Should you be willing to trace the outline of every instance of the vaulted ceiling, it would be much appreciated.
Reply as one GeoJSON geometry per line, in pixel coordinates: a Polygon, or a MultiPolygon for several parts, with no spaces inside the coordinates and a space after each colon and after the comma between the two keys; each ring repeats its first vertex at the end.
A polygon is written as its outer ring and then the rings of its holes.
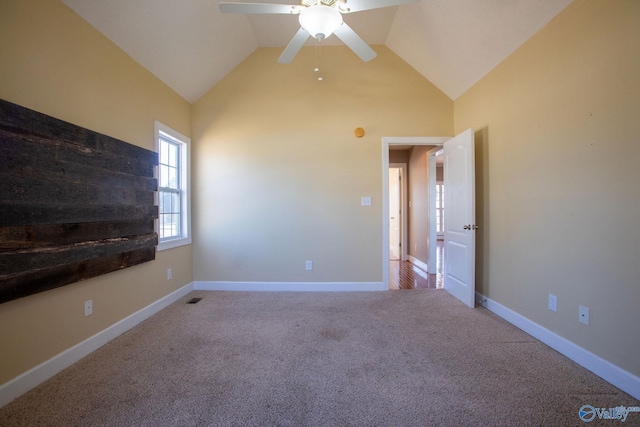
{"type": "MultiPolygon", "coordinates": [[[[297,16],[285,15],[262,15],[222,14],[218,8],[219,0],[61,0],[88,22],[189,102],[195,102],[258,47],[285,47],[299,28],[297,16]]],[[[370,45],[385,45],[451,98],[455,100],[574,0],[419,0],[415,3],[348,14],[343,19],[370,45]]],[[[295,0],[248,0],[250,2],[298,4],[295,0]]],[[[334,35],[321,42],[327,45],[342,44],[334,35]]],[[[375,67],[375,59],[370,62],[375,67]]]]}

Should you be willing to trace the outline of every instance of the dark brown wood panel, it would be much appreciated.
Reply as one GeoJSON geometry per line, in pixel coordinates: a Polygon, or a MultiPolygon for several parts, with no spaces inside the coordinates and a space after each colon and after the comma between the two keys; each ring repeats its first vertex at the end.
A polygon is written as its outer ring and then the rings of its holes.
{"type": "Polygon", "coordinates": [[[149,218],[158,218],[158,206],[148,205],[96,205],[74,204],[44,204],[26,203],[3,201],[2,206],[3,211],[0,215],[0,226],[15,226],[37,224],[46,224],[106,221],[139,220],[149,218]]]}
{"type": "MultiPolygon", "coordinates": [[[[25,148],[37,146],[39,151],[32,153],[50,161],[57,161],[69,164],[82,164],[98,168],[140,176],[153,177],[154,161],[157,165],[157,153],[141,149],[131,150],[131,158],[124,154],[102,151],[96,147],[95,141],[86,138],[73,142],[55,139],[52,137],[35,134],[16,133],[15,128],[3,127],[0,122],[0,128],[4,131],[0,135],[2,144],[7,150],[11,150],[15,156],[20,156],[25,148]]],[[[113,146],[112,143],[106,146],[113,146]]]]}
{"type": "Polygon", "coordinates": [[[0,128],[8,130],[15,135],[38,140],[45,145],[64,146],[68,152],[66,156],[71,156],[76,150],[83,151],[82,161],[96,159],[97,164],[104,164],[105,160],[99,154],[104,154],[109,157],[125,159],[121,162],[113,166],[125,168],[135,164],[143,166],[146,176],[153,176],[153,166],[157,164],[157,153],[145,149],[46,115],[0,99],[0,128]],[[79,147],[74,150],[73,146],[79,147]]]}
{"type": "Polygon", "coordinates": [[[52,268],[32,270],[19,275],[8,276],[0,280],[0,303],[6,302],[73,283],[82,280],[101,275],[150,261],[155,260],[155,247],[148,247],[127,252],[113,254],[101,258],[84,261],[74,264],[66,264],[52,268]]]}
{"type": "Polygon", "coordinates": [[[156,153],[5,101],[0,100],[0,302],[8,301],[155,259],[157,236],[154,230],[154,221],[159,214],[154,202],[157,181],[154,177],[154,168],[159,161],[156,153]]]}
{"type": "Polygon", "coordinates": [[[76,163],[72,164],[59,160],[56,156],[55,147],[47,147],[39,144],[37,140],[24,137],[19,141],[11,137],[11,133],[5,129],[0,128],[0,173],[18,177],[30,177],[40,179],[61,180],[78,183],[99,182],[106,186],[125,188],[132,187],[155,191],[157,187],[157,180],[153,177],[123,173],[112,170],[106,175],[103,170],[83,163],[76,163]]]}
{"type": "Polygon", "coordinates": [[[129,187],[117,187],[106,185],[102,182],[71,182],[55,179],[42,179],[33,177],[9,176],[0,172],[0,193],[3,199],[17,202],[57,204],[69,203],[74,205],[79,199],[89,204],[107,204],[114,205],[127,204],[134,200],[140,205],[146,205],[153,204],[154,198],[153,192],[141,188],[129,187]]]}
{"type": "Polygon", "coordinates": [[[0,273],[0,281],[22,272],[45,268],[52,268],[60,265],[75,264],[93,259],[97,259],[146,247],[155,246],[157,242],[157,234],[153,233],[149,235],[129,237],[121,237],[96,241],[88,241],[66,245],[60,245],[30,248],[12,251],[0,252],[0,273]]]}
{"type": "Polygon", "coordinates": [[[154,219],[144,219],[143,220],[102,222],[28,225],[24,226],[0,227],[0,252],[30,248],[72,244],[89,241],[150,234],[154,232],[154,219]]]}

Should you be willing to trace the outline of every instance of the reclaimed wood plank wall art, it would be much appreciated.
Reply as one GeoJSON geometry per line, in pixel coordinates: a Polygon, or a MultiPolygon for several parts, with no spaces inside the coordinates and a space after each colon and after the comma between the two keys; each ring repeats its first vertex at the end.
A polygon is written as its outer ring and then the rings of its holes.
{"type": "Polygon", "coordinates": [[[77,126],[0,99],[0,303],[48,290],[155,259],[157,240],[154,225],[159,210],[153,201],[158,182],[154,176],[154,167],[159,161],[156,153],[77,126]]]}

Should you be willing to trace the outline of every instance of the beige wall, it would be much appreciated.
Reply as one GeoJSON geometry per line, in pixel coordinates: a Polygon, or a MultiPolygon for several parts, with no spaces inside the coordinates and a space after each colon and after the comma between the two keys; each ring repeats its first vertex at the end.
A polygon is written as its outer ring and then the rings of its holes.
{"type": "Polygon", "coordinates": [[[379,57],[365,64],[344,46],[325,46],[319,64],[325,80],[317,81],[314,74],[315,48],[304,48],[290,65],[277,64],[280,48],[260,48],[193,106],[195,208],[194,227],[195,279],[205,281],[231,281],[382,282],[382,136],[415,136],[451,134],[453,128],[452,101],[384,46],[375,46],[379,57]],[[372,196],[372,208],[360,207],[360,196],[372,196]],[[359,140],[353,133],[356,127],[363,127],[367,134],[359,140]],[[314,271],[305,271],[305,259],[314,261],[314,271]]]}
{"type": "MultiPolygon", "coordinates": [[[[154,118],[186,135],[190,135],[190,105],[130,58],[60,2],[47,0],[3,0],[0,6],[0,98],[149,149],[153,149],[154,118]]],[[[155,261],[6,303],[0,305],[0,384],[64,351],[193,280],[191,246],[158,253],[155,261]],[[92,298],[94,312],[92,316],[84,317],[83,303],[92,298]],[[173,280],[166,281],[166,270],[170,266],[173,270],[173,280]]]]}
{"type": "Polygon", "coordinates": [[[640,146],[636,124],[640,114],[640,3],[636,0],[598,1],[577,0],[536,35],[454,103],[456,134],[471,126],[476,130],[478,178],[479,263],[478,278],[479,290],[490,298],[632,373],[640,376],[640,261],[640,167],[640,146]],[[588,327],[578,323],[578,305],[589,306],[591,323],[588,327]],[[550,292],[558,296],[558,309],[556,313],[547,310],[547,297],[550,292]]]}
{"type": "Polygon", "coordinates": [[[408,164],[410,157],[411,149],[407,149],[409,150],[389,150],[389,162],[390,164],[395,163],[403,163],[408,164]]]}

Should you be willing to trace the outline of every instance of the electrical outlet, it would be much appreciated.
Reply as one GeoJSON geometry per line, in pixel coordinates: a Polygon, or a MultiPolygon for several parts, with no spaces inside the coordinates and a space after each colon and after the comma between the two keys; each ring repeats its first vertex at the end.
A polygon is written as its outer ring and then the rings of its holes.
{"type": "Polygon", "coordinates": [[[87,300],[89,301],[85,301],[84,306],[84,313],[85,317],[91,315],[92,315],[93,310],[92,309],[92,300],[87,300]]]}
{"type": "Polygon", "coordinates": [[[167,270],[167,280],[171,280],[172,278],[172,269],[170,268],[168,269],[167,270]]]}
{"type": "Polygon", "coordinates": [[[548,297],[548,306],[549,310],[556,312],[557,310],[557,298],[555,295],[549,294],[548,297]]]}
{"type": "Polygon", "coordinates": [[[580,323],[582,323],[586,325],[589,325],[589,308],[584,306],[579,306],[579,315],[578,319],[580,323]]]}
{"type": "Polygon", "coordinates": [[[306,260],[305,267],[307,271],[311,271],[313,269],[313,265],[312,261],[308,260],[307,262],[306,260]]]}

